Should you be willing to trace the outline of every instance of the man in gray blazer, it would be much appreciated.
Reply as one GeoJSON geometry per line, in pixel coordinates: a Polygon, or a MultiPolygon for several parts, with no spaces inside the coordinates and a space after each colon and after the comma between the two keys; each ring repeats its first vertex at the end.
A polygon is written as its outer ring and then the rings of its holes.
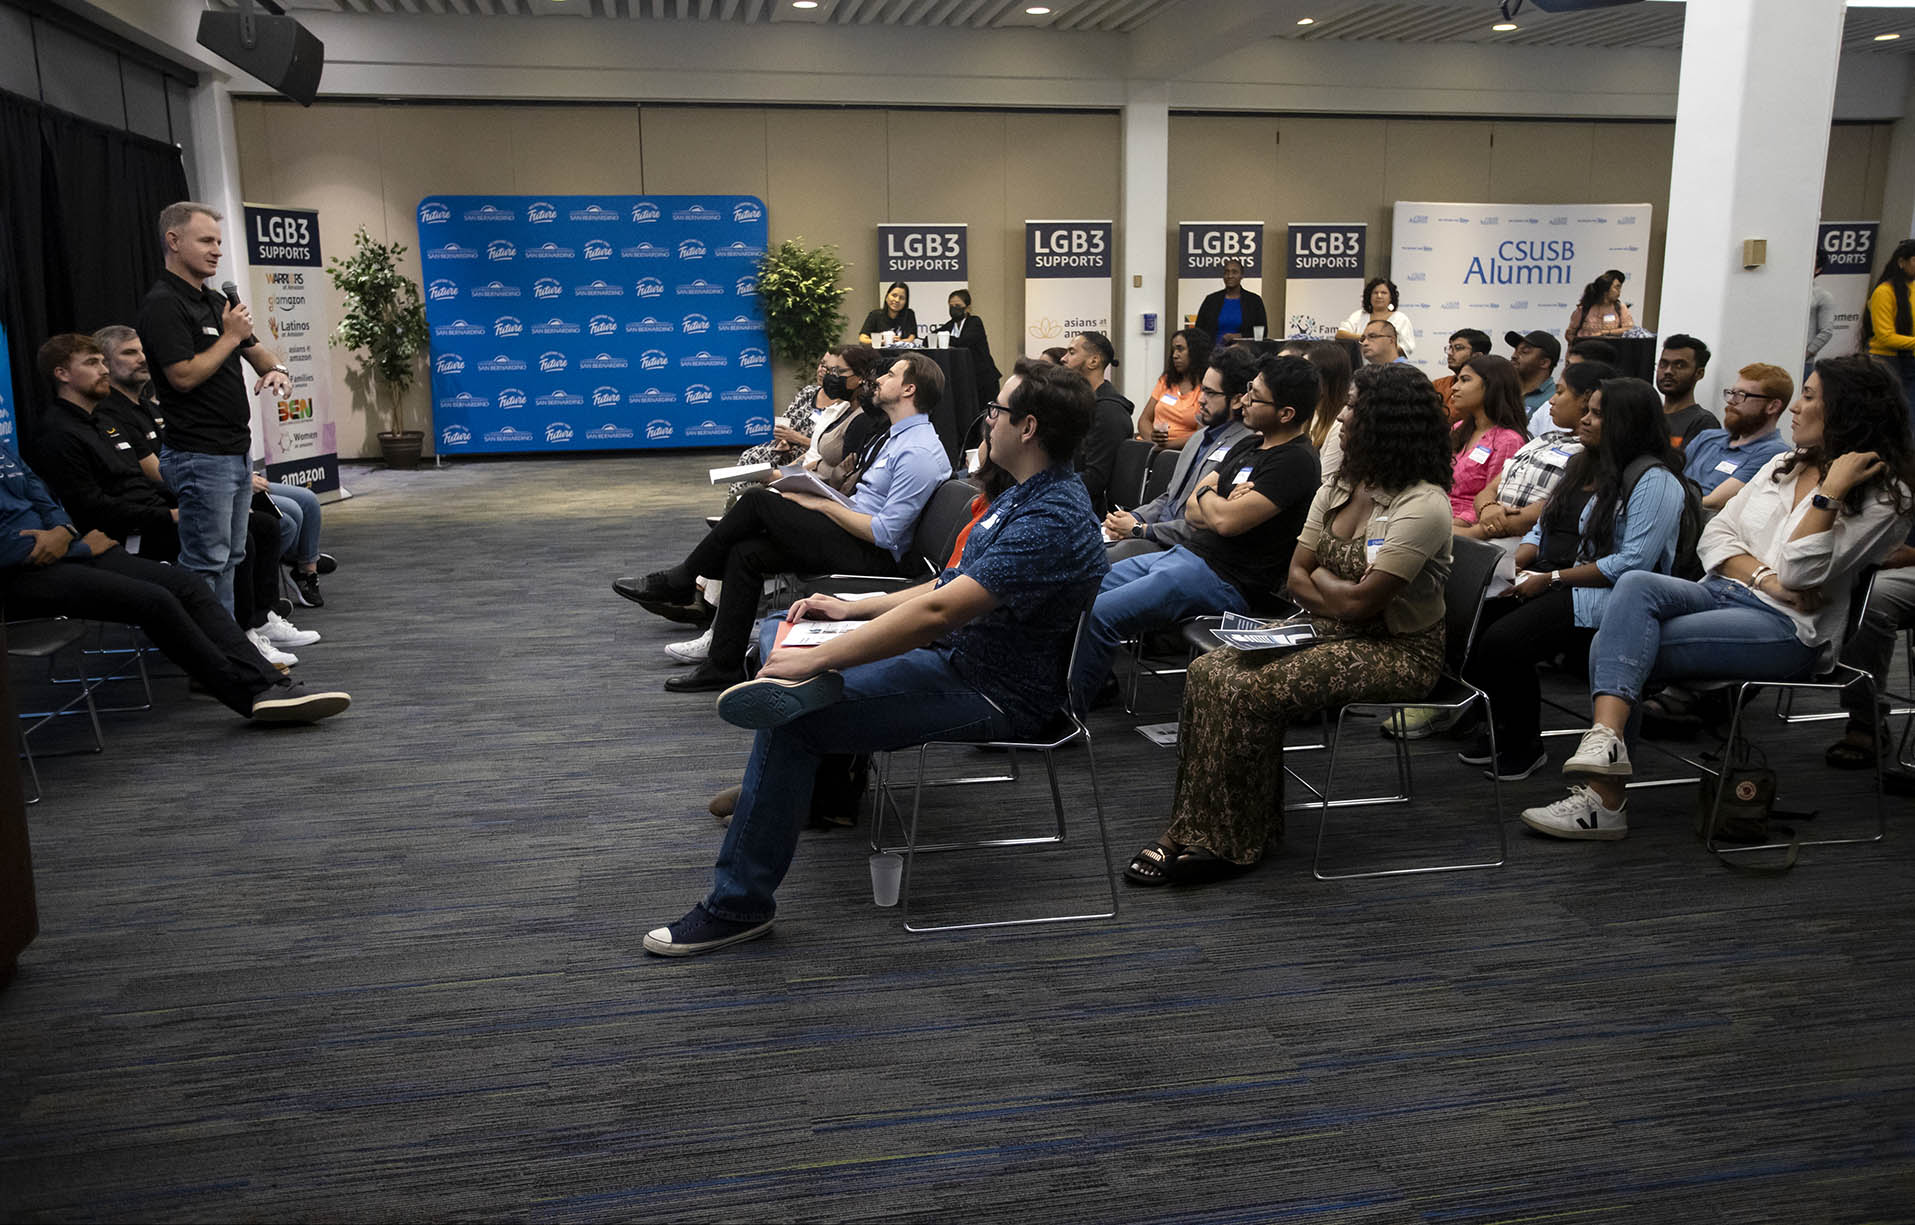
{"type": "Polygon", "coordinates": [[[1182,449],[1166,492],[1131,512],[1111,511],[1104,520],[1108,560],[1113,562],[1135,555],[1165,550],[1189,540],[1191,532],[1184,522],[1184,504],[1198,486],[1232,448],[1252,431],[1242,422],[1242,397],[1257,372],[1257,359],[1246,345],[1233,345],[1215,353],[1202,381],[1198,419],[1204,434],[1189,441],[1182,449]]]}

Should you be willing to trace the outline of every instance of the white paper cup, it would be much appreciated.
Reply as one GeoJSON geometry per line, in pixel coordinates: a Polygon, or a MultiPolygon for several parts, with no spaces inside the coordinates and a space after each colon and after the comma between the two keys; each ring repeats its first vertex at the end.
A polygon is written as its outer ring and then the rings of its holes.
{"type": "Polygon", "coordinates": [[[1261,325],[1252,327],[1253,339],[1261,341],[1265,338],[1265,327],[1261,325]]]}
{"type": "Polygon", "coordinates": [[[898,904],[904,863],[901,855],[887,852],[870,855],[870,866],[874,904],[881,907],[891,907],[898,904]]]}

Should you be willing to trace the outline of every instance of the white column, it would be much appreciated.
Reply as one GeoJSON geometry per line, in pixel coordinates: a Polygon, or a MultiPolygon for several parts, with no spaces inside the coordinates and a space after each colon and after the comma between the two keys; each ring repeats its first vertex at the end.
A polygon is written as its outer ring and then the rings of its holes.
{"type": "Polygon", "coordinates": [[[1704,341],[1715,353],[1697,400],[1718,411],[1715,399],[1740,366],[1763,360],[1796,371],[1802,360],[1812,275],[1811,260],[1819,215],[1844,20],[1844,0],[1687,0],[1661,300],[1658,318],[1659,334],[1688,333],[1704,341]],[[1752,237],[1768,240],[1767,263],[1753,270],[1743,268],[1743,243],[1752,237]]]}
{"type": "Polygon", "coordinates": [[[1163,81],[1131,81],[1122,115],[1122,258],[1118,263],[1117,320],[1113,327],[1120,360],[1118,386],[1140,409],[1162,368],[1168,324],[1166,286],[1168,215],[1167,193],[1169,132],[1168,83],[1163,81]],[[1156,334],[1145,336],[1142,315],[1147,312],[1158,314],[1156,334]]]}

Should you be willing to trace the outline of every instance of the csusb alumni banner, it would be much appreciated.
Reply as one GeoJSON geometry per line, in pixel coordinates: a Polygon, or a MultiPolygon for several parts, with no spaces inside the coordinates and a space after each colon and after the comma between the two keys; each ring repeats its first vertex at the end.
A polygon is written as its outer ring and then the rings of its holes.
{"type": "Polygon", "coordinates": [[[1288,226],[1285,259],[1285,336],[1291,338],[1334,339],[1339,324],[1361,305],[1367,254],[1367,223],[1292,223],[1288,226]]]}
{"type": "Polygon", "coordinates": [[[753,196],[552,196],[428,196],[419,204],[418,219],[432,349],[432,386],[437,447],[441,454],[712,446],[766,440],[772,435],[771,368],[756,275],[768,234],[764,204],[753,196]]]}
{"type": "Polygon", "coordinates": [[[1831,293],[1835,310],[1834,332],[1826,346],[1817,354],[1818,358],[1851,354],[1861,350],[1861,322],[1875,273],[1874,265],[1878,225],[1874,222],[1821,223],[1818,229],[1818,247],[1825,259],[1824,271],[1816,280],[1817,286],[1831,293]]]}
{"type": "Polygon", "coordinates": [[[265,409],[261,437],[269,480],[303,486],[317,493],[340,491],[335,422],[331,410],[331,382],[324,294],[328,284],[323,274],[317,211],[247,203],[243,206],[251,287],[250,305],[269,330],[272,345],[287,366],[292,386],[289,395],[265,409]]]}
{"type": "MultiPolygon", "coordinates": [[[[879,224],[879,250],[877,295],[874,305],[881,308],[888,285],[902,281],[909,289],[911,306],[921,330],[948,322],[947,300],[953,291],[968,287],[968,227],[966,223],[879,224]]],[[[857,314],[853,322],[862,321],[863,315],[857,314]]]]}
{"type": "Polygon", "coordinates": [[[1264,228],[1262,221],[1210,222],[1179,222],[1177,257],[1177,318],[1183,326],[1191,326],[1206,296],[1222,288],[1222,265],[1232,259],[1240,261],[1244,269],[1242,288],[1262,296],[1264,228]]]}
{"type": "Polygon", "coordinates": [[[1026,221],[1024,354],[1036,357],[1049,347],[1068,346],[1072,336],[1087,331],[1100,331],[1115,338],[1112,327],[1114,258],[1112,221],[1026,221]]]}
{"type": "Polygon", "coordinates": [[[1489,332],[1501,353],[1505,332],[1539,329],[1561,336],[1586,284],[1606,269],[1618,269],[1627,276],[1623,296],[1639,319],[1652,212],[1649,204],[1573,204],[1529,205],[1398,201],[1394,210],[1393,258],[1388,272],[1399,288],[1399,307],[1410,317],[1420,340],[1412,363],[1433,376],[1447,372],[1443,344],[1429,341],[1469,326],[1489,332]]]}

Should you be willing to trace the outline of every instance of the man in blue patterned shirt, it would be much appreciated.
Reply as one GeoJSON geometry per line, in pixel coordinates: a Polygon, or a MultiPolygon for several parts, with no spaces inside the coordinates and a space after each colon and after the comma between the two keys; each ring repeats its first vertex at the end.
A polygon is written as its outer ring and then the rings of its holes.
{"type": "Polygon", "coordinates": [[[928,414],[941,400],[945,380],[939,367],[920,352],[899,357],[877,382],[874,401],[891,422],[847,503],[818,495],[755,489],[744,494],[679,566],[647,575],[642,582],[622,577],[613,583],[615,592],[668,619],[683,619],[683,609],[694,600],[696,576],[722,577],[723,583],[713,622],[708,658],[691,672],[665,682],[668,692],[718,691],[740,680],[765,577],[802,571],[897,575],[924,506],[952,469],[949,458],[928,414]]]}
{"type": "MultiPolygon", "coordinates": [[[[697,955],[769,933],[776,889],[792,862],[821,757],[891,750],[933,739],[962,741],[1034,736],[1065,703],[1067,665],[1076,628],[1107,567],[1098,519],[1069,461],[1090,425],[1093,394],[1080,374],[1044,363],[1006,381],[987,414],[990,460],[1019,482],[993,502],[971,532],[958,566],[906,592],[850,603],[828,596],[811,596],[793,605],[785,620],[863,621],[858,628],[814,646],[771,649],[758,679],[731,688],[718,700],[721,717],[758,732],[707,898],[671,926],[655,929],[643,939],[646,950],[664,956],[697,955]]],[[[766,619],[767,638],[778,626],[766,619]]]]}

